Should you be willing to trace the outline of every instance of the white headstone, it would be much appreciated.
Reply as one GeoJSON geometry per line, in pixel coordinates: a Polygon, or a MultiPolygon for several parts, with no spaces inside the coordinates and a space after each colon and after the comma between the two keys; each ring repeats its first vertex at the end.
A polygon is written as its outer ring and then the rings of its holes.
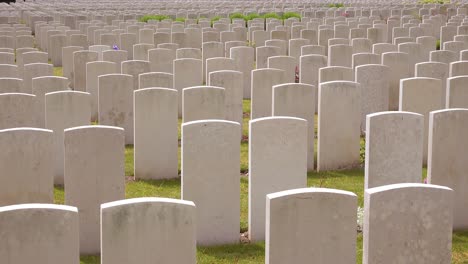
{"type": "Polygon", "coordinates": [[[182,199],[193,201],[197,206],[197,244],[202,245],[214,245],[238,243],[240,226],[240,183],[239,179],[240,159],[240,147],[239,140],[241,133],[240,124],[232,121],[216,120],[201,120],[182,124],[182,199]],[[207,196],[208,191],[212,194],[207,196]]]}
{"type": "Polygon", "coordinates": [[[307,184],[307,146],[303,143],[307,141],[307,121],[303,119],[288,117],[267,117],[251,120],[249,124],[249,225],[249,239],[252,241],[260,241],[265,239],[265,229],[266,195],[275,192],[296,188],[304,188],[307,184]]]}
{"type": "Polygon", "coordinates": [[[100,204],[108,202],[123,199],[125,198],[124,151],[124,133],[123,129],[115,127],[101,126],[94,125],[92,126],[83,126],[65,129],[64,134],[64,151],[65,204],[77,207],[79,211],[80,253],[88,255],[100,253],[100,234],[99,230],[100,214],[100,204]]]}

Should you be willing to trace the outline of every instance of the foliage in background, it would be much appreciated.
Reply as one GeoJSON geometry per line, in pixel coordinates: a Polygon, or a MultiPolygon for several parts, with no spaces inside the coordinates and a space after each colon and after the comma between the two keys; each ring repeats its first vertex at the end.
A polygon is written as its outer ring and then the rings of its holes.
{"type": "Polygon", "coordinates": [[[282,17],[283,20],[286,20],[290,18],[296,18],[301,19],[301,15],[297,13],[293,12],[285,12],[282,17]]]}
{"type": "Polygon", "coordinates": [[[220,16],[216,16],[212,18],[211,21],[211,26],[213,27],[214,22],[218,21],[222,18],[220,16]]]}
{"type": "Polygon", "coordinates": [[[280,20],[283,18],[276,13],[266,13],[268,14],[264,14],[263,17],[265,19],[272,18],[280,20]]]}
{"type": "Polygon", "coordinates": [[[200,19],[205,19],[206,21],[207,18],[203,16],[201,16],[197,19],[196,20],[197,24],[198,24],[200,19]]]}
{"type": "Polygon", "coordinates": [[[220,20],[222,18],[220,16],[216,16],[212,18],[211,17],[211,22],[215,22],[220,20]]]}
{"type": "MultiPolygon", "coordinates": [[[[244,19],[245,21],[249,21],[254,19],[257,18],[263,18],[265,19],[270,18],[274,18],[280,20],[285,20],[292,17],[301,19],[301,15],[299,13],[293,12],[287,12],[285,13],[281,16],[276,13],[268,13],[261,16],[259,14],[253,13],[246,15],[237,12],[230,15],[229,18],[231,19],[231,23],[233,19],[244,19]]],[[[170,19],[172,20],[170,16],[164,15],[145,15],[138,20],[141,22],[148,22],[148,20],[154,20],[161,21],[166,19],[170,19]]],[[[221,18],[220,16],[216,16],[212,18],[211,19],[211,23],[213,26],[213,23],[220,20],[221,18]]],[[[181,22],[185,22],[187,18],[177,18],[173,21],[181,22]]],[[[199,18],[203,18],[205,17],[201,17],[199,18]]]]}
{"type": "Polygon", "coordinates": [[[261,16],[259,14],[253,13],[247,15],[243,15],[242,13],[237,12],[235,13],[234,13],[229,16],[231,20],[236,19],[244,19],[245,21],[249,21],[254,19],[257,18],[263,18],[265,19],[270,18],[274,18],[280,20],[285,20],[289,18],[293,17],[301,19],[301,15],[299,13],[293,12],[287,12],[285,13],[281,16],[276,13],[268,13],[261,16]]]}
{"type": "Polygon", "coordinates": [[[441,48],[441,43],[439,38],[436,42],[436,50],[440,50],[441,48]]]}
{"type": "Polygon", "coordinates": [[[245,16],[244,15],[244,19],[247,21],[252,20],[256,18],[262,18],[259,14],[253,13],[250,14],[245,16]]]}
{"type": "Polygon", "coordinates": [[[138,20],[141,22],[147,22],[149,20],[156,20],[161,21],[165,19],[170,19],[170,17],[166,15],[146,15],[142,17],[138,20]]]}
{"type": "Polygon", "coordinates": [[[440,5],[446,4],[450,4],[450,0],[419,0],[418,3],[421,4],[442,4],[440,5]]]}
{"type": "Polygon", "coordinates": [[[234,19],[242,19],[246,20],[246,16],[245,16],[241,13],[232,13],[229,17],[231,20],[231,24],[233,20],[234,19]]]}
{"type": "Polygon", "coordinates": [[[342,3],[331,3],[327,5],[329,6],[327,7],[332,8],[334,7],[339,8],[344,7],[344,4],[342,3]]]}

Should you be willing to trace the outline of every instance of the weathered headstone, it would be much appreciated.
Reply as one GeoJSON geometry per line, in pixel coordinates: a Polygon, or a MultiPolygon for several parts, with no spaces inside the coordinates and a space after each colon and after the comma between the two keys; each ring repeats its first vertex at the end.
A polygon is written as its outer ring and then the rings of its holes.
{"type": "Polygon", "coordinates": [[[365,190],[364,205],[363,258],[363,264],[378,263],[392,263],[396,261],[403,263],[449,263],[451,259],[453,204],[452,205],[453,191],[446,187],[434,185],[411,183],[404,183],[382,186],[365,190]]]}
{"type": "Polygon", "coordinates": [[[353,51],[351,46],[349,45],[342,44],[338,44],[336,45],[332,45],[328,47],[328,66],[337,66],[348,67],[352,67],[352,57],[353,51]]]}
{"type": "Polygon", "coordinates": [[[45,127],[45,94],[52,92],[60,91],[64,90],[68,90],[68,79],[63,77],[53,76],[43,76],[41,77],[37,77],[32,79],[32,92],[36,97],[36,113],[35,115],[37,119],[37,123],[39,127],[45,127]]]}
{"type": "Polygon", "coordinates": [[[128,60],[128,52],[124,50],[107,50],[102,52],[102,60],[115,63],[117,68],[117,73],[121,73],[121,63],[128,60]]]}
{"type": "Polygon", "coordinates": [[[135,198],[101,204],[101,233],[102,237],[101,248],[101,264],[120,264],[137,263],[141,264],[162,263],[179,263],[196,264],[196,210],[194,202],[165,198],[135,198]]]}
{"type": "Polygon", "coordinates": [[[272,100],[272,116],[288,116],[300,118],[307,120],[307,171],[314,171],[314,154],[315,132],[314,128],[315,108],[316,97],[315,99],[316,89],[314,86],[306,84],[298,84],[291,83],[287,84],[282,84],[273,86],[272,100]]]}
{"type": "Polygon", "coordinates": [[[299,83],[309,84],[314,86],[316,88],[314,92],[315,102],[314,100],[315,109],[316,113],[318,109],[318,89],[317,89],[319,81],[319,69],[327,66],[327,57],[320,55],[304,55],[300,57],[299,74],[299,83]]]}
{"type": "MultiPolygon", "coordinates": [[[[202,245],[216,245],[230,243],[238,243],[239,239],[240,217],[240,184],[239,177],[240,149],[239,140],[241,132],[240,124],[232,121],[216,120],[202,120],[182,124],[182,199],[193,201],[197,206],[197,244],[202,245]],[[207,197],[206,192],[213,194],[207,197]],[[218,190],[216,193],[211,190],[218,190]]],[[[185,92],[191,88],[183,90],[185,92]]]]}
{"type": "Polygon", "coordinates": [[[170,49],[155,48],[157,49],[152,49],[148,51],[148,55],[149,59],[151,72],[160,72],[173,73],[173,63],[176,58],[176,52],[170,49]]]}
{"type": "Polygon", "coordinates": [[[150,63],[149,61],[137,60],[128,60],[130,61],[125,61],[121,63],[121,70],[122,74],[125,74],[133,76],[133,90],[137,90],[139,87],[139,80],[138,76],[143,73],[146,73],[151,71],[150,63]]]}
{"type": "Polygon", "coordinates": [[[362,65],[355,68],[355,81],[360,84],[361,98],[360,105],[361,103],[361,122],[360,120],[361,133],[365,132],[366,128],[366,115],[378,112],[387,111],[389,102],[389,78],[390,68],[384,65],[372,64],[362,65]]]}
{"type": "Polygon", "coordinates": [[[79,233],[78,212],[77,208],[69,206],[48,204],[20,204],[0,208],[0,226],[2,230],[2,238],[0,241],[0,258],[6,263],[37,263],[60,264],[64,263],[75,264],[80,264],[79,247],[79,233]]]}
{"type": "Polygon", "coordinates": [[[248,233],[250,241],[260,241],[265,239],[265,227],[266,195],[274,192],[283,191],[295,188],[302,188],[306,187],[307,181],[307,146],[303,143],[307,141],[307,121],[303,119],[288,117],[267,117],[251,120],[249,124],[249,223],[248,233]]]}
{"type": "Polygon", "coordinates": [[[399,95],[400,79],[410,78],[410,74],[409,69],[410,67],[408,54],[400,52],[389,52],[382,54],[382,64],[390,68],[389,78],[390,82],[389,101],[389,110],[398,110],[399,100],[399,95]]]}
{"type": "Polygon", "coordinates": [[[275,56],[279,56],[281,55],[280,48],[271,46],[263,46],[261,47],[257,47],[256,50],[256,69],[268,68],[267,67],[267,62],[269,57],[275,56]]]}
{"type": "MultiPolygon", "coordinates": [[[[405,111],[417,113],[424,115],[424,125],[425,131],[428,127],[429,119],[429,113],[436,110],[443,109],[443,105],[441,100],[442,94],[442,85],[441,80],[432,78],[420,77],[404,79],[400,81],[399,111],[405,111]]],[[[428,134],[424,132],[423,157],[423,163],[427,164],[427,158],[428,134]]]]}
{"type": "Polygon", "coordinates": [[[235,47],[230,49],[230,58],[234,60],[236,65],[236,69],[242,73],[243,79],[243,99],[250,99],[251,95],[251,73],[254,68],[254,54],[255,50],[251,47],[235,47]]]}
{"type": "Polygon", "coordinates": [[[133,79],[132,75],[122,74],[107,74],[98,76],[98,120],[100,125],[114,126],[123,128],[125,136],[125,144],[133,144],[134,140],[133,117],[133,91],[132,87],[133,79]]]}
{"type": "Polygon", "coordinates": [[[21,75],[20,77],[18,66],[14,65],[6,64],[0,64],[0,78],[21,78],[21,75]]]}
{"type": "Polygon", "coordinates": [[[293,57],[289,56],[274,56],[268,58],[267,65],[268,68],[273,68],[281,70],[285,71],[284,72],[284,76],[283,82],[288,83],[295,83],[296,74],[296,70],[298,65],[298,61],[293,57]]]}
{"type": "Polygon", "coordinates": [[[203,64],[201,60],[191,59],[178,59],[174,61],[173,69],[174,75],[174,87],[178,92],[179,96],[178,97],[178,109],[179,117],[182,117],[182,93],[183,89],[188,87],[199,86],[203,84],[203,73],[202,66],[203,64]]]}
{"type": "Polygon", "coordinates": [[[77,51],[83,50],[83,47],[73,46],[62,47],[62,69],[63,77],[64,77],[68,78],[69,82],[69,86],[70,88],[74,88],[74,76],[73,67],[74,69],[73,54],[76,50],[77,51]]]}
{"type": "Polygon", "coordinates": [[[194,87],[184,88],[182,92],[182,109],[183,113],[182,118],[182,122],[184,123],[197,120],[216,119],[224,120],[226,116],[225,89],[220,87],[206,86],[196,86],[194,87]]]}
{"type": "Polygon", "coordinates": [[[257,69],[252,71],[252,83],[251,106],[251,119],[254,119],[264,117],[268,117],[272,115],[272,87],[279,84],[284,83],[284,71],[276,69],[257,69]]]}
{"type": "Polygon", "coordinates": [[[74,82],[73,89],[77,91],[81,91],[86,92],[86,66],[88,62],[98,61],[98,52],[84,50],[81,50],[73,52],[73,80],[74,82]]]}
{"type": "Polygon", "coordinates": [[[354,77],[354,72],[352,68],[339,66],[331,66],[327,67],[319,68],[319,78],[318,83],[320,84],[321,83],[333,81],[354,81],[355,75],[354,77]]]}
{"type": "MultiPolygon", "coordinates": [[[[453,228],[456,230],[462,230],[467,228],[468,224],[468,214],[467,183],[466,178],[467,156],[464,154],[468,146],[468,142],[466,136],[466,128],[468,124],[468,109],[445,109],[447,110],[434,111],[430,113],[428,135],[429,133],[429,144],[427,174],[428,183],[446,186],[454,190],[454,198],[449,205],[443,205],[449,208],[453,207],[453,228]]],[[[440,208],[438,214],[447,218],[443,220],[451,220],[452,214],[442,215],[444,209],[440,208]]],[[[437,222],[441,224],[446,222],[437,222]]]]}
{"type": "Polygon", "coordinates": [[[153,179],[174,178],[178,178],[178,138],[177,134],[178,126],[178,95],[177,90],[161,88],[147,88],[134,91],[134,129],[135,133],[134,138],[134,174],[136,179],[153,179]],[[160,136],[154,137],[157,133],[160,136]]]}
{"type": "Polygon", "coordinates": [[[321,171],[341,169],[355,166],[359,164],[360,156],[360,115],[361,111],[360,104],[361,100],[360,91],[360,87],[358,83],[346,81],[333,81],[319,84],[318,115],[318,132],[317,155],[317,170],[321,171]],[[339,108],[333,107],[340,104],[339,108]]]}
{"type": "Polygon", "coordinates": [[[99,82],[98,80],[99,76],[118,73],[118,65],[112,62],[102,61],[94,61],[86,63],[86,91],[91,95],[92,99],[91,103],[92,109],[92,120],[94,121],[98,119],[98,94],[99,82]]]}
{"type": "MultiPolygon", "coordinates": [[[[0,164],[3,172],[0,178],[0,185],[2,189],[0,193],[0,206],[27,203],[53,203],[54,197],[53,190],[53,162],[54,158],[53,145],[53,132],[49,130],[34,128],[23,128],[16,128],[0,130],[0,146],[3,150],[0,154],[0,164]]],[[[7,231],[2,227],[3,232],[7,231]]]]}
{"type": "Polygon", "coordinates": [[[209,78],[208,78],[210,73],[214,71],[227,70],[237,70],[236,64],[234,60],[229,58],[219,57],[215,57],[217,58],[211,58],[206,60],[206,67],[205,72],[206,74],[205,79],[207,83],[209,78]]]}
{"type": "Polygon", "coordinates": [[[269,264],[282,263],[354,263],[356,258],[356,220],[357,196],[353,193],[339,190],[316,188],[305,188],[284,191],[268,194],[266,200],[266,220],[265,263],[269,264]],[[316,234],[327,234],[320,237],[316,234]]]}
{"type": "Polygon", "coordinates": [[[442,83],[442,95],[441,97],[442,105],[445,105],[446,99],[447,83],[447,79],[449,76],[449,65],[439,62],[422,62],[424,63],[420,63],[416,64],[415,73],[415,77],[427,77],[431,78],[440,79],[442,83]]]}
{"type": "Polygon", "coordinates": [[[64,129],[65,129],[77,126],[90,125],[91,119],[91,96],[89,93],[70,91],[60,91],[56,92],[48,93],[45,96],[45,127],[53,131],[53,135],[54,159],[54,183],[64,185],[64,154],[63,139],[64,129]]]}
{"type": "Polygon", "coordinates": [[[221,87],[225,89],[225,119],[231,121],[239,123],[242,130],[243,116],[243,93],[242,84],[243,80],[242,73],[237,71],[224,70],[220,71],[215,71],[210,73],[208,80],[208,85],[210,86],[221,87]]]}
{"type": "Polygon", "coordinates": [[[422,167],[424,124],[424,117],[419,114],[408,112],[381,112],[368,115],[366,119],[367,124],[366,129],[365,176],[365,188],[371,188],[389,184],[402,183],[421,183],[422,167]]]}
{"type": "Polygon", "coordinates": [[[36,117],[36,113],[37,109],[36,104],[37,99],[35,95],[30,94],[18,93],[2,93],[0,96],[0,105],[1,109],[0,114],[0,129],[14,128],[19,127],[39,127],[39,123],[36,117]]]}
{"type": "Polygon", "coordinates": [[[0,94],[5,93],[28,93],[31,92],[24,89],[24,84],[22,79],[14,78],[0,78],[0,94]]]}
{"type": "Polygon", "coordinates": [[[172,89],[174,85],[173,82],[174,82],[174,78],[173,74],[162,72],[149,72],[147,73],[139,74],[138,79],[139,77],[139,89],[157,87],[164,88],[168,88],[172,89]]]}
{"type": "Polygon", "coordinates": [[[81,254],[96,254],[100,252],[100,234],[99,230],[100,214],[100,204],[108,202],[123,199],[125,198],[124,151],[124,133],[123,129],[115,127],[101,126],[93,125],[95,126],[83,126],[65,129],[64,134],[64,175],[66,192],[65,193],[65,204],[77,207],[79,211],[80,251],[81,254]],[[86,195],[82,195],[85,191],[86,195]]]}

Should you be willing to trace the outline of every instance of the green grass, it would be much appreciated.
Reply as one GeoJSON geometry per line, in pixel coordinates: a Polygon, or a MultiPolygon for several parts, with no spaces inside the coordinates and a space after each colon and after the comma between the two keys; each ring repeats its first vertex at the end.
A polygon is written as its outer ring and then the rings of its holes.
{"type": "Polygon", "coordinates": [[[100,262],[100,257],[96,256],[82,256],[80,259],[80,264],[99,264],[100,262]]]}
{"type": "MultiPolygon", "coordinates": [[[[225,264],[232,263],[264,263],[264,243],[230,245],[211,247],[198,247],[197,255],[198,263],[204,263],[208,264],[215,263],[225,264]]],[[[351,170],[323,172],[308,172],[308,186],[341,189],[357,193],[359,206],[363,207],[363,196],[364,174],[363,169],[355,169],[351,170]]],[[[148,180],[128,181],[126,187],[126,198],[147,197],[165,197],[180,199],[181,186],[180,179],[173,180],[148,180]]],[[[467,263],[468,255],[468,231],[462,232],[454,232],[453,239],[453,259],[452,263],[460,264],[467,263]]],[[[240,177],[241,189],[241,193],[240,232],[246,232],[248,225],[248,177],[240,177]]],[[[64,201],[64,192],[63,187],[55,186],[55,202],[62,204],[64,201]]],[[[357,263],[361,263],[362,259],[362,235],[358,233],[357,240],[357,263]]],[[[99,264],[99,258],[94,256],[84,256],[80,259],[82,264],[99,264]]],[[[126,159],[132,159],[133,155],[129,156],[127,151],[126,159]]],[[[422,176],[425,176],[426,170],[424,170],[422,176]]]]}
{"type": "Polygon", "coordinates": [[[197,263],[209,263],[224,264],[241,263],[245,264],[264,263],[264,251],[265,247],[264,243],[255,243],[253,244],[229,245],[224,246],[210,247],[198,247],[197,254],[197,263]]]}
{"type": "Polygon", "coordinates": [[[358,202],[359,206],[363,207],[363,197],[364,175],[364,169],[354,169],[352,170],[338,171],[316,172],[308,172],[308,186],[313,187],[331,188],[343,190],[350,191],[358,195],[358,202]]]}
{"type": "Polygon", "coordinates": [[[54,203],[57,204],[63,204],[65,203],[64,196],[64,187],[62,186],[54,186],[54,203]]]}
{"type": "MultiPolygon", "coordinates": [[[[264,243],[254,243],[250,244],[227,245],[212,247],[197,247],[197,263],[202,264],[227,264],[236,263],[251,264],[264,263],[265,259],[264,254],[265,247],[264,243]]],[[[363,204],[364,169],[360,168],[349,170],[321,172],[309,172],[307,176],[307,185],[310,187],[319,187],[339,189],[354,192],[358,197],[358,203],[362,208],[363,204]]],[[[169,180],[128,180],[126,184],[126,198],[147,197],[166,197],[179,199],[181,194],[181,185],[180,178],[169,180]]],[[[452,263],[457,264],[468,264],[468,231],[462,232],[454,232],[453,236],[452,263]]],[[[243,107],[244,114],[243,127],[243,134],[244,138],[241,144],[241,174],[248,172],[248,123],[250,111],[250,100],[244,100],[243,107]]],[[[240,218],[240,232],[246,232],[248,225],[248,177],[240,176],[240,201],[241,205],[240,218]]],[[[133,176],[133,146],[127,146],[125,152],[125,175],[129,176],[133,176]]],[[[55,204],[64,204],[64,188],[61,186],[55,186],[54,197],[55,204]]],[[[100,258],[96,256],[82,256],[80,264],[96,264],[100,263],[100,258]]],[[[358,233],[357,240],[357,263],[362,263],[362,235],[358,233]]],[[[423,168],[422,179],[426,177],[427,170],[423,168]]],[[[361,138],[361,148],[365,147],[365,142],[361,138]]],[[[179,120],[179,141],[180,139],[180,130],[181,120],[179,120]]],[[[179,172],[180,170],[180,146],[179,148],[179,172]]]]}
{"type": "Polygon", "coordinates": [[[248,142],[242,142],[240,147],[241,153],[241,161],[240,167],[241,169],[241,173],[247,173],[248,171],[248,142]]]}
{"type": "Polygon", "coordinates": [[[126,146],[125,153],[125,175],[128,176],[134,176],[134,161],[133,163],[134,157],[134,151],[133,146],[126,146]]]}
{"type": "Polygon", "coordinates": [[[126,185],[126,198],[149,197],[164,197],[169,198],[180,199],[181,186],[180,179],[171,179],[169,180],[145,180],[129,181],[126,185]]]}
{"type": "Polygon", "coordinates": [[[468,262],[468,231],[461,231],[459,232],[454,232],[453,234],[452,243],[452,263],[463,264],[467,264],[468,262]]]}
{"type": "Polygon", "coordinates": [[[251,104],[250,100],[243,100],[243,115],[244,113],[243,122],[243,127],[242,135],[247,138],[248,138],[249,122],[250,116],[250,112],[251,104]]]}
{"type": "MultiPolygon", "coordinates": [[[[197,247],[197,263],[202,264],[230,264],[234,263],[239,264],[258,264],[265,263],[265,255],[264,257],[265,244],[261,241],[260,243],[229,245],[210,247],[197,247]]],[[[452,255],[452,264],[468,264],[468,231],[463,232],[454,232],[453,238],[452,255]]],[[[362,264],[363,242],[362,233],[357,235],[356,252],[356,264],[362,264]]],[[[100,258],[95,256],[82,256],[80,264],[100,264],[100,258]]]]}
{"type": "Polygon", "coordinates": [[[54,66],[53,71],[54,76],[63,76],[63,71],[62,67],[55,67],[54,66]]]}

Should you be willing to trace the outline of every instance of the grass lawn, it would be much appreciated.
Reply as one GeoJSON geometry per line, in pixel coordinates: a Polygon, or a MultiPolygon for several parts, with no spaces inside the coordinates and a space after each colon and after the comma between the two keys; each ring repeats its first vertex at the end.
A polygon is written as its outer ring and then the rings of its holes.
{"type": "MultiPolygon", "coordinates": [[[[244,263],[242,264],[264,263],[264,253],[265,247],[264,243],[254,243],[250,244],[231,245],[212,247],[198,247],[197,257],[198,263],[213,264],[221,264],[244,263]]],[[[363,207],[364,170],[361,168],[351,170],[323,172],[312,172],[308,173],[308,186],[313,187],[322,187],[340,189],[355,192],[358,196],[359,206],[363,207]]],[[[159,197],[180,198],[180,178],[172,180],[146,180],[128,181],[126,187],[126,198],[145,197],[159,197]]],[[[241,144],[241,216],[240,223],[241,228],[240,232],[247,232],[248,206],[248,178],[244,174],[248,172],[248,122],[250,110],[250,100],[244,100],[244,111],[243,134],[244,138],[241,144]]],[[[457,264],[468,263],[468,231],[463,232],[455,232],[453,238],[453,253],[452,262],[457,264]]],[[[127,146],[125,153],[125,172],[127,176],[133,176],[133,147],[127,146]]],[[[55,190],[55,203],[64,204],[64,188],[56,185],[55,190]]],[[[81,264],[96,264],[100,263],[99,257],[95,256],[81,256],[81,264]]],[[[357,263],[362,263],[362,235],[358,234],[357,249],[357,263]]],[[[61,72],[61,69],[53,69],[58,76],[61,72]]],[[[180,171],[180,147],[179,149],[179,173],[180,171]]],[[[426,170],[424,170],[422,177],[425,177],[426,170]]],[[[364,147],[364,142],[362,141],[360,146],[364,147]]],[[[179,140],[180,138],[180,127],[179,129],[179,140]]]]}
{"type": "Polygon", "coordinates": [[[63,74],[63,70],[62,67],[54,67],[53,70],[54,76],[61,76],[62,78],[63,74]]]}

